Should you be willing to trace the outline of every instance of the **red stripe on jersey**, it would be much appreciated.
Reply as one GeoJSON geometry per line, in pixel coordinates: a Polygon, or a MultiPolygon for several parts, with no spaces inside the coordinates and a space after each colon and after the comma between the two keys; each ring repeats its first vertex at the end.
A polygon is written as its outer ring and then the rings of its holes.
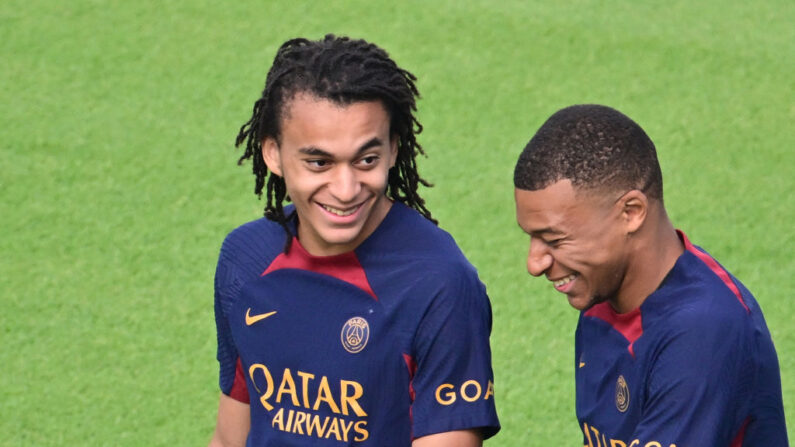
{"type": "Polygon", "coordinates": [[[409,372],[409,392],[412,403],[415,399],[415,391],[413,387],[413,378],[416,372],[417,367],[416,363],[413,358],[409,355],[404,353],[403,357],[409,372]]]}
{"type": "Polygon", "coordinates": [[[585,312],[585,316],[598,318],[608,323],[626,338],[629,344],[628,349],[629,353],[634,357],[633,343],[643,334],[641,313],[639,308],[627,313],[621,314],[617,313],[606,301],[593,306],[585,312]]]}
{"type": "Polygon", "coordinates": [[[332,256],[314,256],[308,253],[300,244],[297,238],[293,238],[291,248],[288,254],[282,253],[278,256],[274,260],[262,274],[263,276],[273,271],[290,268],[306,270],[334,277],[353,285],[364,291],[377,300],[377,298],[368,281],[364,270],[354,252],[350,252],[332,256]]]}
{"type": "Polygon", "coordinates": [[[739,431],[737,435],[730,445],[730,447],[741,447],[743,443],[745,431],[750,421],[750,416],[744,422],[739,431]]]}
{"type": "MultiPolygon", "coordinates": [[[[403,357],[409,372],[409,394],[411,399],[412,405],[415,399],[416,394],[413,386],[413,379],[417,369],[417,365],[413,357],[409,355],[404,353],[403,357]]],[[[414,441],[413,432],[413,417],[412,406],[409,406],[409,418],[411,422],[412,431],[411,438],[414,441]]]]}
{"type": "Polygon", "coordinates": [[[240,358],[238,357],[236,364],[234,381],[229,393],[229,397],[246,404],[250,404],[249,396],[240,358]]]}
{"type": "Polygon", "coordinates": [[[744,301],[741,293],[736,285],[731,279],[727,271],[718,264],[716,260],[706,253],[700,250],[693,245],[682,231],[677,230],[678,235],[684,244],[686,250],[692,253],[696,256],[710,268],[724,283],[735,295],[748,314],[750,310],[744,301]]]}

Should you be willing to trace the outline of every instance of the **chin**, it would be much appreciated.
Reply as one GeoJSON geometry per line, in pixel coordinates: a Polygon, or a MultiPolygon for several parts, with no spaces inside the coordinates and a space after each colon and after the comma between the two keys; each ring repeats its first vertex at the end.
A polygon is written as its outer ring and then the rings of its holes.
{"type": "Polygon", "coordinates": [[[569,304],[578,311],[582,311],[586,310],[592,306],[593,304],[591,300],[587,300],[580,298],[569,298],[569,304]]]}
{"type": "Polygon", "coordinates": [[[354,229],[342,231],[339,230],[335,231],[331,231],[323,236],[323,240],[329,245],[346,245],[352,243],[361,233],[361,229],[357,228],[358,229],[354,229]]]}

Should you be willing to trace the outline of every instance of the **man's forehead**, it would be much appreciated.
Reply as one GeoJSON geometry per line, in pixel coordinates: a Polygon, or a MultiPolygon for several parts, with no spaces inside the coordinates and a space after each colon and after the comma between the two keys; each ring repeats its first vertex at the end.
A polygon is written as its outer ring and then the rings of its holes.
{"type": "Polygon", "coordinates": [[[344,109],[353,104],[362,103],[378,103],[389,116],[388,110],[383,101],[379,99],[365,99],[347,100],[319,95],[309,90],[297,90],[288,93],[281,101],[280,119],[284,121],[292,118],[293,107],[297,104],[304,103],[302,104],[321,103],[326,104],[334,108],[344,109]]]}
{"type": "Polygon", "coordinates": [[[517,220],[524,230],[530,232],[536,232],[563,233],[566,229],[580,221],[593,210],[599,200],[599,196],[593,196],[588,193],[584,193],[573,186],[569,179],[558,181],[544,188],[535,191],[525,190],[517,188],[515,192],[517,220]]]}
{"type": "Polygon", "coordinates": [[[529,212],[554,211],[569,207],[577,198],[577,193],[570,180],[564,179],[555,182],[543,188],[535,190],[527,190],[516,187],[515,194],[518,208],[520,206],[525,210],[529,212]]]}

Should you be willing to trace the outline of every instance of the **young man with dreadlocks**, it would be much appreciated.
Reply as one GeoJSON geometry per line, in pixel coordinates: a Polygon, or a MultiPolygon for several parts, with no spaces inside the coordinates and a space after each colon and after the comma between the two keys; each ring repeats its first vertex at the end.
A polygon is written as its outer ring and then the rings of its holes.
{"type": "Polygon", "coordinates": [[[419,184],[429,186],[417,173],[415,158],[423,150],[414,137],[422,130],[414,115],[417,92],[414,75],[398,67],[383,50],[368,42],[328,36],[318,42],[299,38],[284,43],[276,55],[261,98],[256,101],[252,118],[242,126],[236,142],[246,146],[240,161],[252,159],[258,195],[267,184],[266,218],[243,225],[227,236],[220,253],[215,282],[215,301],[221,393],[216,430],[211,445],[288,446],[477,446],[500,429],[495,409],[489,341],[491,313],[488,297],[476,273],[447,233],[438,228],[417,192],[419,184]]]}
{"type": "Polygon", "coordinates": [[[576,410],[586,447],[787,446],[778,361],[761,309],[749,291],[705,251],[691,243],[682,231],[675,230],[664,209],[662,176],[653,143],[639,125],[616,110],[599,105],[579,105],[559,110],[543,124],[518,158],[514,176],[517,220],[521,228],[531,236],[527,268],[532,276],[545,275],[556,290],[566,295],[570,305],[581,311],[575,337],[576,410]]]}

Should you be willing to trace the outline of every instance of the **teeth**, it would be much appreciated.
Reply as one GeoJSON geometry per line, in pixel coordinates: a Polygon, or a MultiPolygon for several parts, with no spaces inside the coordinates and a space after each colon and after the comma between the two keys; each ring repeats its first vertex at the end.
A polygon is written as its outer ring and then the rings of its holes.
{"type": "Polygon", "coordinates": [[[576,277],[576,274],[570,274],[570,275],[562,279],[553,282],[554,287],[560,287],[564,285],[569,283],[571,281],[576,277]]]}
{"type": "Polygon", "coordinates": [[[331,213],[342,217],[350,215],[354,213],[358,207],[355,207],[347,211],[334,208],[330,207],[326,205],[321,205],[325,210],[331,213]]]}

